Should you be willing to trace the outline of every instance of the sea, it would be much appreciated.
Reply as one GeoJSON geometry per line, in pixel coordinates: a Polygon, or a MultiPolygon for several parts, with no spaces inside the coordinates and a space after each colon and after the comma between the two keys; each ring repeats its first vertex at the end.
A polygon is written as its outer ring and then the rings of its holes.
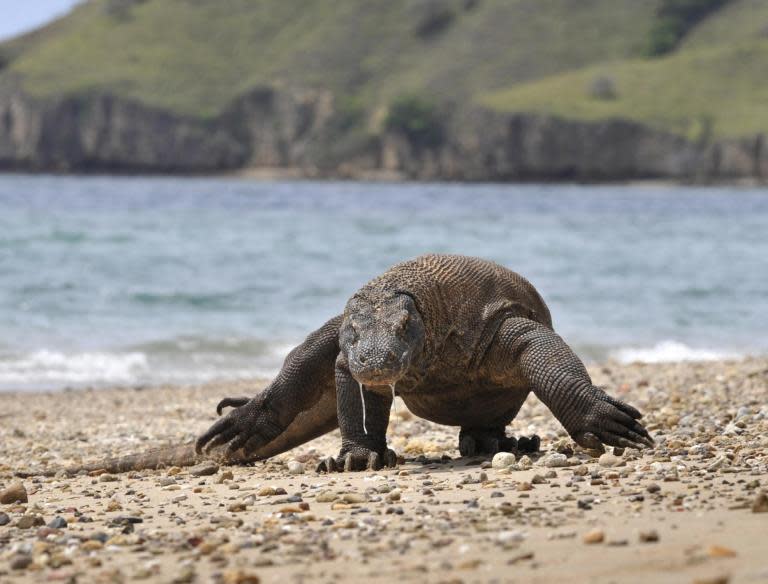
{"type": "Polygon", "coordinates": [[[63,176],[0,174],[0,391],[190,383],[246,378],[267,378],[275,374],[288,351],[322,323],[343,311],[345,301],[357,288],[393,264],[429,251],[475,255],[494,260],[524,275],[538,288],[550,307],[556,329],[585,361],[651,362],[735,358],[768,353],[768,190],[755,188],[636,185],[393,183],[290,181],[265,182],[238,178],[63,176]]]}

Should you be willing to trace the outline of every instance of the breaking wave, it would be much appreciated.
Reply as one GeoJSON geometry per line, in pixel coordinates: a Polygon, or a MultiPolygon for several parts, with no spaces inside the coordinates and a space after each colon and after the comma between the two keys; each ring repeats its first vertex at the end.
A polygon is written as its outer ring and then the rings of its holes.
{"type": "Polygon", "coordinates": [[[610,356],[622,363],[640,362],[653,363],[688,361],[710,361],[728,359],[737,359],[744,356],[734,352],[707,348],[694,348],[680,342],[671,340],[664,340],[650,347],[640,348],[625,347],[611,351],[610,356]]]}

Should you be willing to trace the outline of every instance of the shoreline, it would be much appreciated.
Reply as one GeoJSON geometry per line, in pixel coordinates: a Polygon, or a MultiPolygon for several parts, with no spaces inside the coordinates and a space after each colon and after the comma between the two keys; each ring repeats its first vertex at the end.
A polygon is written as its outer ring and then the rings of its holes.
{"type": "Polygon", "coordinates": [[[452,184],[479,185],[500,184],[513,186],[538,185],[618,186],[658,188],[681,187],[704,188],[726,187],[740,189],[766,188],[768,179],[748,176],[742,177],[724,177],[695,180],[648,177],[640,178],[629,176],[622,179],[595,179],[591,180],[565,179],[556,176],[504,181],[498,180],[436,178],[424,179],[410,176],[403,172],[380,169],[368,170],[357,173],[321,174],[302,167],[248,167],[231,170],[190,172],[174,172],[143,170],[62,170],[50,169],[39,171],[26,169],[0,168],[0,176],[57,177],[161,178],[174,179],[235,179],[257,182],[328,182],[390,184],[408,183],[417,184],[452,184]]]}
{"type": "MultiPolygon", "coordinates": [[[[623,365],[610,362],[588,366],[595,383],[640,408],[657,445],[655,451],[629,451],[599,459],[571,446],[561,427],[541,403],[531,397],[507,432],[516,435],[540,434],[542,455],[518,460],[513,468],[491,468],[487,458],[460,458],[456,450],[458,429],[433,424],[412,416],[400,401],[387,433],[392,447],[406,459],[398,469],[328,476],[313,473],[315,460],[339,450],[338,431],[252,467],[223,467],[211,476],[193,476],[188,469],[141,471],[118,475],[23,479],[29,502],[0,506],[9,523],[0,526],[0,580],[13,583],[78,578],[84,581],[237,582],[301,580],[336,581],[506,582],[555,582],[565,578],[594,582],[756,582],[768,579],[764,547],[768,512],[752,512],[762,491],[768,492],[768,357],[748,357],[742,360],[623,365]],[[290,474],[288,462],[304,464],[304,474],[290,474]],[[18,522],[25,516],[41,524],[23,530],[18,522]]],[[[0,491],[14,482],[13,471],[28,466],[52,466],[132,453],[193,439],[216,418],[214,408],[221,396],[251,394],[258,382],[248,380],[192,386],[0,393],[0,491]]]]}

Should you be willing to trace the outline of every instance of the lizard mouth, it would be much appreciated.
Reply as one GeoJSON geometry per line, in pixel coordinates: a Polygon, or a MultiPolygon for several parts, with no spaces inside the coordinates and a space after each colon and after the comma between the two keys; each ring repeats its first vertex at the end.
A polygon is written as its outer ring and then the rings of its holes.
{"type": "Polygon", "coordinates": [[[366,367],[352,367],[351,370],[352,375],[355,380],[365,385],[380,385],[385,386],[394,384],[402,378],[405,372],[405,367],[382,368],[366,367]]]}

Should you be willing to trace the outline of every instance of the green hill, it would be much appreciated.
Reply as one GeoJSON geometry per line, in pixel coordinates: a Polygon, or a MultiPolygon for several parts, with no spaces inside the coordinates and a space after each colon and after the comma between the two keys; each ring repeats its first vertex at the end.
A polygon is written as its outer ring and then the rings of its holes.
{"type": "Polygon", "coordinates": [[[257,87],[326,89],[337,95],[338,127],[380,131],[392,127],[393,115],[419,118],[401,120],[403,128],[416,128],[436,118],[439,103],[479,105],[500,112],[551,114],[567,120],[629,120],[684,136],[697,144],[768,132],[768,2],[757,0],[226,0],[89,0],[63,18],[35,32],[0,44],[0,81],[7,76],[20,81],[25,91],[36,98],[110,94],[201,120],[215,120],[238,97],[257,87]]]}
{"type": "Polygon", "coordinates": [[[183,113],[210,116],[222,110],[233,98],[258,84],[327,88],[353,96],[372,109],[406,93],[430,93],[462,101],[478,94],[612,59],[630,58],[641,54],[658,4],[657,0],[229,0],[91,0],[48,28],[0,47],[9,71],[23,76],[25,89],[38,96],[103,90],[183,113]]]}

